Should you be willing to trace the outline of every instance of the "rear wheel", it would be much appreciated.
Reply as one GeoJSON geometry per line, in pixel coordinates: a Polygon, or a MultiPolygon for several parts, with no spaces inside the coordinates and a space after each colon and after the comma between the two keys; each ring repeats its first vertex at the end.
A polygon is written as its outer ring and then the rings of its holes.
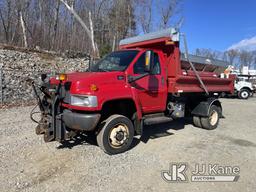
{"type": "Polygon", "coordinates": [[[201,128],[202,128],[201,119],[199,116],[193,116],[193,122],[194,126],[201,128]]]}
{"type": "Polygon", "coordinates": [[[240,99],[248,99],[250,95],[250,94],[249,90],[245,89],[243,89],[239,91],[238,96],[240,99]]]}
{"type": "Polygon", "coordinates": [[[97,142],[99,146],[102,150],[108,154],[116,154],[124,152],[129,149],[130,146],[132,142],[134,134],[134,129],[133,124],[130,119],[124,116],[120,115],[113,115],[103,122],[102,123],[102,128],[99,132],[97,136],[97,142]]]}
{"type": "Polygon", "coordinates": [[[217,106],[213,105],[212,105],[209,110],[209,114],[208,117],[201,117],[201,122],[202,128],[209,130],[211,130],[216,129],[219,123],[219,121],[221,114],[220,110],[217,106]]]}

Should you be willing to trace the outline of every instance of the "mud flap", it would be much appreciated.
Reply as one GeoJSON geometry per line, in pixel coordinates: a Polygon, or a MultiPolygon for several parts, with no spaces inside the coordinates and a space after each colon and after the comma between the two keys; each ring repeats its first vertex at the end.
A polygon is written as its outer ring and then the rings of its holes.
{"type": "Polygon", "coordinates": [[[221,118],[225,117],[222,114],[222,107],[220,101],[216,98],[208,98],[208,100],[207,101],[203,101],[198,104],[192,111],[191,114],[195,116],[206,117],[208,117],[209,113],[209,110],[212,105],[217,105],[215,106],[219,107],[221,114],[221,118]]]}

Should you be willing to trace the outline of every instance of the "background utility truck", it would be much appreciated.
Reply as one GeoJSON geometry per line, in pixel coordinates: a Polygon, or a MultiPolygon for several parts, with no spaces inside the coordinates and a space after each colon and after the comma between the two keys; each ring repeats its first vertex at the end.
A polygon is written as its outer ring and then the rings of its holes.
{"type": "MultiPolygon", "coordinates": [[[[196,126],[209,130],[214,129],[218,126],[219,120],[222,116],[222,108],[217,96],[223,93],[232,93],[234,90],[234,79],[232,75],[228,78],[220,78],[219,74],[222,70],[220,65],[206,64],[203,59],[195,59],[194,65],[189,59],[187,50],[182,60],[179,47],[180,43],[180,35],[178,31],[174,29],[165,30],[136,37],[125,39],[120,42],[120,50],[111,53],[95,64],[90,66],[89,72],[60,74],[56,77],[47,78],[47,75],[42,75],[42,84],[39,89],[44,93],[42,97],[37,96],[41,113],[41,119],[36,129],[36,134],[44,134],[44,138],[46,142],[68,140],[71,133],[88,132],[96,134],[98,146],[109,154],[115,154],[123,152],[129,149],[135,134],[142,134],[144,124],[148,124],[151,122],[160,122],[164,119],[175,119],[187,116],[193,117],[193,121],[196,126]]],[[[36,92],[36,88],[33,82],[32,84],[36,92]]]]}
{"type": "Polygon", "coordinates": [[[236,79],[235,82],[234,89],[235,87],[235,96],[238,96],[238,98],[243,99],[247,99],[251,96],[253,96],[253,94],[255,91],[255,86],[254,88],[253,83],[248,80],[249,76],[250,75],[240,75],[238,74],[236,79]]]}

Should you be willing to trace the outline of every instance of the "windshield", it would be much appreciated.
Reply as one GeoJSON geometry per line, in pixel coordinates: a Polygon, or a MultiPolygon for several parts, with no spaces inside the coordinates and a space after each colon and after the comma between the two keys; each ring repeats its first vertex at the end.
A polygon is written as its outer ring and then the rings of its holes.
{"type": "Polygon", "coordinates": [[[91,71],[94,72],[100,72],[119,71],[124,71],[129,65],[135,57],[137,55],[138,51],[136,50],[129,50],[127,51],[119,51],[113,52],[108,55],[98,62],[92,66],[91,67],[91,71]]]}

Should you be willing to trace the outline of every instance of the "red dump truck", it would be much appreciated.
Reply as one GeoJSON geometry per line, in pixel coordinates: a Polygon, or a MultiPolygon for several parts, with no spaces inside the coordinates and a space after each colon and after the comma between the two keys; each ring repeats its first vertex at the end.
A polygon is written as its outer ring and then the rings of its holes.
{"type": "Polygon", "coordinates": [[[231,74],[228,78],[221,78],[220,74],[225,67],[221,61],[213,61],[200,57],[190,56],[187,51],[182,55],[179,47],[181,34],[174,28],[127,39],[121,41],[119,50],[111,53],[98,62],[89,66],[88,72],[78,72],[58,75],[50,78],[46,75],[42,75],[42,83],[39,88],[44,96],[40,96],[34,83],[32,83],[36,94],[41,112],[41,119],[36,129],[36,134],[44,134],[45,142],[70,140],[72,135],[83,132],[96,134],[98,146],[109,154],[116,154],[128,150],[133,140],[135,134],[140,135],[143,131],[143,125],[153,123],[185,117],[191,117],[195,126],[210,130],[214,129],[218,126],[219,120],[222,116],[222,107],[218,97],[223,93],[232,93],[234,89],[234,78],[231,74]]]}

